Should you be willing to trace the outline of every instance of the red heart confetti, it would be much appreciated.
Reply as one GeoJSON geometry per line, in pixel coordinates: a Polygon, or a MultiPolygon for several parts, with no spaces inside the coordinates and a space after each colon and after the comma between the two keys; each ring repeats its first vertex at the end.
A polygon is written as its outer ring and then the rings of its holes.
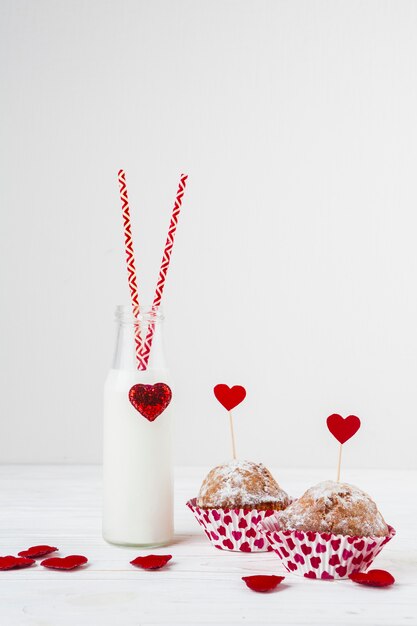
{"type": "Polygon", "coordinates": [[[10,556],[6,556],[0,557],[0,570],[6,570],[24,568],[29,567],[35,563],[34,559],[23,557],[17,557],[8,555],[10,556]]]}
{"type": "Polygon", "coordinates": [[[172,555],[150,555],[146,556],[140,556],[131,561],[130,563],[135,566],[143,569],[150,570],[154,570],[159,569],[163,567],[172,559],[172,555]]]}
{"type": "Polygon", "coordinates": [[[246,395],[246,389],[242,386],[236,385],[230,388],[227,384],[219,384],[214,387],[214,394],[216,398],[224,408],[228,411],[230,411],[241,403],[245,399],[246,395]]]}
{"type": "Polygon", "coordinates": [[[282,576],[268,575],[254,575],[252,576],[242,577],[242,580],[246,583],[247,587],[254,591],[259,592],[267,592],[273,590],[286,578],[282,576]]]}
{"type": "Polygon", "coordinates": [[[394,584],[395,580],[393,576],[388,572],[384,570],[370,570],[367,572],[360,572],[352,573],[349,577],[352,581],[361,584],[378,587],[385,587],[394,584]]]}
{"type": "Polygon", "coordinates": [[[71,555],[66,557],[54,557],[46,559],[41,561],[40,565],[49,568],[54,569],[71,570],[81,566],[88,562],[88,560],[85,556],[77,555],[71,555]]]}
{"type": "Polygon", "coordinates": [[[338,414],[332,414],[327,419],[327,426],[332,435],[342,444],[343,444],[347,441],[359,430],[361,423],[360,419],[354,415],[350,415],[345,418],[338,414]]]}
{"type": "Polygon", "coordinates": [[[152,422],[167,408],[172,398],[172,393],[170,387],[164,383],[157,383],[153,385],[139,384],[134,385],[129,391],[129,399],[134,408],[144,417],[151,422],[152,422]]]}
{"type": "Polygon", "coordinates": [[[46,545],[36,545],[38,546],[33,546],[26,550],[23,550],[17,554],[22,557],[37,558],[49,554],[58,550],[58,548],[46,545]]]}

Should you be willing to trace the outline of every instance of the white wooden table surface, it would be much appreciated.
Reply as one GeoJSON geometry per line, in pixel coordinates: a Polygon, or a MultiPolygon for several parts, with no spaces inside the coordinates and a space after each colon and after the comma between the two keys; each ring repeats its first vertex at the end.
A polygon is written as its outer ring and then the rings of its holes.
{"type": "MultiPolygon", "coordinates": [[[[101,469],[94,466],[0,466],[0,555],[14,554],[32,545],[46,543],[58,546],[63,554],[85,554],[90,562],[85,568],[68,572],[47,570],[39,566],[26,569],[0,572],[0,626],[83,626],[174,624],[217,624],[350,625],[417,625],[416,590],[415,584],[417,559],[416,533],[417,505],[416,490],[417,472],[344,471],[344,480],[360,486],[374,497],[387,520],[397,529],[397,535],[376,560],[373,567],[388,569],[398,579],[395,586],[385,589],[370,588],[347,581],[328,582],[308,580],[283,572],[278,556],[270,553],[252,555],[220,551],[212,547],[185,504],[187,499],[195,495],[206,470],[202,468],[182,468],[177,471],[176,490],[176,537],[174,545],[151,552],[173,554],[170,566],[160,571],[148,572],[131,567],[129,560],[142,553],[139,549],[117,547],[106,544],[101,537],[100,501],[101,497],[101,469]],[[260,594],[250,591],[241,580],[242,575],[285,573],[286,579],[273,593],[260,594]]],[[[293,495],[298,496],[309,486],[330,476],[326,471],[288,470],[273,470],[279,481],[293,495]]]]}

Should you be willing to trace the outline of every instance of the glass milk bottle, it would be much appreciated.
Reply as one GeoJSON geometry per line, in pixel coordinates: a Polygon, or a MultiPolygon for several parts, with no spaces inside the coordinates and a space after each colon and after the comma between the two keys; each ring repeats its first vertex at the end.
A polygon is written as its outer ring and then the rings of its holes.
{"type": "Polygon", "coordinates": [[[162,326],[163,318],[160,312],[147,308],[135,319],[129,307],[120,306],[116,308],[117,336],[113,364],[106,381],[104,392],[103,473],[104,484],[103,519],[103,538],[109,542],[122,545],[155,546],[169,543],[173,537],[173,475],[171,449],[171,406],[167,407],[154,421],[149,421],[136,410],[129,400],[129,390],[138,383],[150,385],[170,382],[165,363],[162,339],[162,326]],[[141,337],[146,337],[150,324],[154,330],[152,346],[147,370],[138,370],[135,349],[135,334],[139,331],[141,337]]]}

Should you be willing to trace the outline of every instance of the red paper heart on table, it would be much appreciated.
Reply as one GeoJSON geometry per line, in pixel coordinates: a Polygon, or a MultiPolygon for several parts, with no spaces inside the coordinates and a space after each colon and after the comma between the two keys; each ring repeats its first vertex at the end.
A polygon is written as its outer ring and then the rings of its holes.
{"type": "Polygon", "coordinates": [[[216,398],[228,412],[241,403],[246,397],[246,391],[244,387],[239,385],[236,385],[230,388],[227,384],[219,384],[214,387],[214,394],[216,398]]]}
{"type": "Polygon", "coordinates": [[[143,416],[152,423],[168,406],[172,397],[172,393],[170,387],[164,383],[158,383],[153,385],[139,384],[134,385],[129,391],[129,399],[134,408],[143,416]]]}
{"type": "Polygon", "coordinates": [[[88,560],[85,556],[79,555],[70,555],[70,556],[59,558],[61,557],[54,557],[41,561],[40,565],[49,568],[56,569],[69,570],[74,569],[88,562],[88,560]]]}
{"type": "Polygon", "coordinates": [[[395,581],[394,577],[388,572],[384,570],[370,570],[367,572],[361,572],[353,573],[348,577],[353,581],[362,584],[370,586],[383,587],[392,585],[395,581]]]}
{"type": "Polygon", "coordinates": [[[332,414],[327,419],[327,426],[332,435],[342,444],[349,440],[358,430],[360,428],[361,422],[357,416],[351,415],[345,418],[338,414],[332,414]]]}
{"type": "Polygon", "coordinates": [[[242,579],[251,590],[258,592],[267,592],[277,587],[286,577],[281,576],[269,575],[254,575],[252,576],[242,577],[242,579]]]}
{"type": "Polygon", "coordinates": [[[18,553],[19,556],[24,557],[35,558],[43,556],[49,554],[58,550],[58,548],[46,545],[36,545],[38,546],[33,546],[26,550],[24,550],[18,553]]]}
{"type": "Polygon", "coordinates": [[[172,555],[149,555],[147,556],[140,556],[130,562],[133,565],[140,568],[153,570],[162,568],[172,559],[172,555]]]}
{"type": "Polygon", "coordinates": [[[35,563],[35,560],[30,558],[10,556],[6,556],[0,557],[0,570],[8,570],[13,569],[24,568],[29,567],[35,563]]]}

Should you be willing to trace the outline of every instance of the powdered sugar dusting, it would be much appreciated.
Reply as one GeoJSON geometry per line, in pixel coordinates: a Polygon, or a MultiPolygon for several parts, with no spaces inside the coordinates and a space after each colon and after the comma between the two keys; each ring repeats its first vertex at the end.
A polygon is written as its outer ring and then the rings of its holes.
{"type": "Polygon", "coordinates": [[[247,506],[253,508],[265,503],[276,504],[279,509],[283,508],[289,504],[290,500],[285,491],[281,489],[267,468],[261,464],[243,460],[234,460],[218,466],[211,470],[203,482],[197,500],[199,506],[209,508],[238,508],[247,506]]]}
{"type": "Polygon", "coordinates": [[[307,490],[300,499],[294,502],[284,511],[277,513],[277,521],[282,529],[327,532],[336,534],[360,536],[382,536],[388,534],[388,527],[372,499],[364,492],[358,488],[349,484],[330,481],[325,481],[314,486],[307,490]]]}
{"type": "Polygon", "coordinates": [[[334,496],[343,497],[349,496],[350,502],[365,501],[369,501],[370,497],[363,491],[357,487],[349,484],[331,481],[324,481],[308,489],[304,494],[312,497],[316,501],[322,499],[329,503],[334,496]]]}

